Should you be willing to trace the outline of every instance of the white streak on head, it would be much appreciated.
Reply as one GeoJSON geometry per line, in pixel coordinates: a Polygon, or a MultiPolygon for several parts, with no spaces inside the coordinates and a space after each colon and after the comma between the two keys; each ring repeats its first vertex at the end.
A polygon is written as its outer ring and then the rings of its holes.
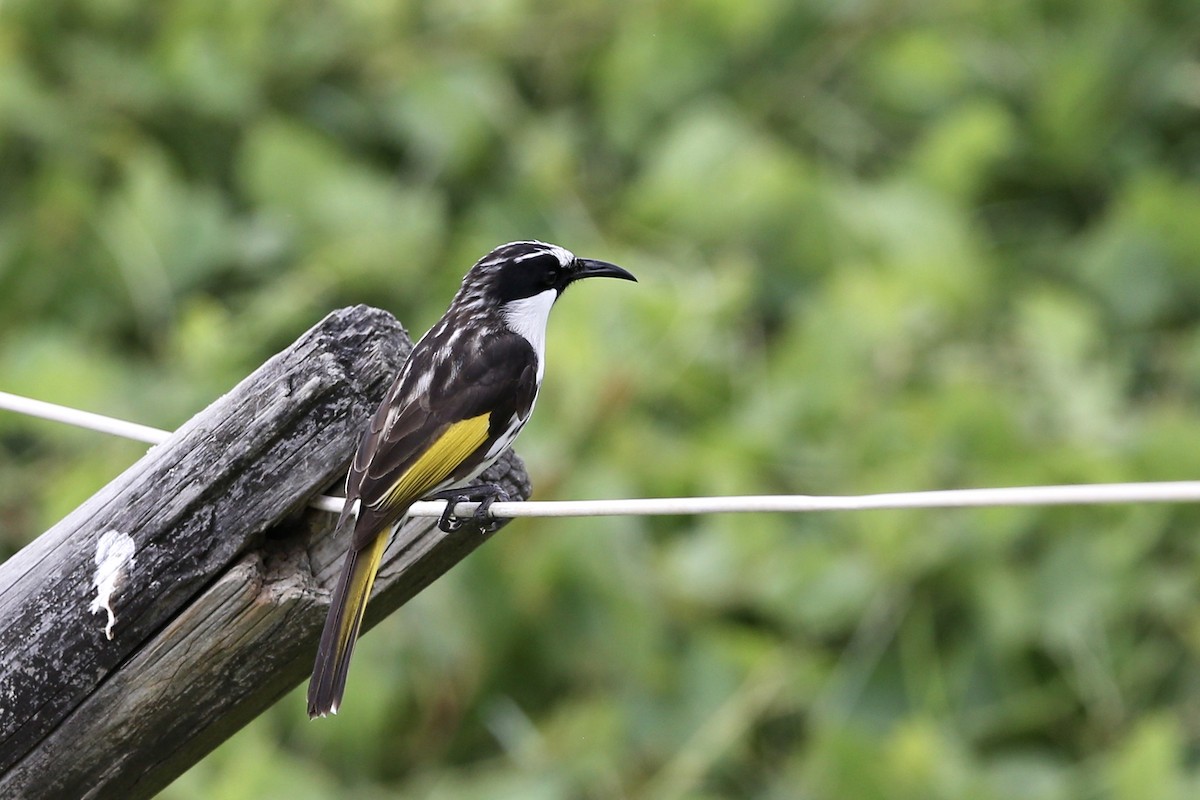
{"type": "Polygon", "coordinates": [[[506,303],[503,307],[502,311],[505,322],[509,329],[525,338],[533,348],[537,357],[537,379],[539,386],[544,373],[546,328],[550,311],[558,295],[557,289],[548,289],[538,294],[506,303]]]}
{"type": "Polygon", "coordinates": [[[112,597],[121,581],[134,564],[135,543],[131,536],[116,530],[109,530],[100,537],[94,558],[97,568],[93,580],[97,595],[90,605],[91,613],[107,612],[108,622],[105,631],[106,637],[111,641],[116,618],[110,602],[112,597]]]}
{"type": "Polygon", "coordinates": [[[515,242],[509,244],[526,244],[535,245],[541,249],[518,257],[514,259],[515,264],[530,259],[537,258],[548,253],[554,255],[559,262],[561,266],[566,266],[572,263],[575,259],[574,254],[560,246],[536,240],[530,240],[522,242],[515,242]]]}

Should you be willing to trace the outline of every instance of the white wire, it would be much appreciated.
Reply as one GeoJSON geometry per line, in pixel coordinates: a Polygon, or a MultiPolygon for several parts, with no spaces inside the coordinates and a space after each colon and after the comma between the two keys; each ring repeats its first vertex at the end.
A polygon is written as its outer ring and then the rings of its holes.
{"type": "MultiPolygon", "coordinates": [[[[734,513],[786,513],[851,510],[1139,503],[1175,503],[1200,501],[1200,481],[1017,487],[933,491],[843,496],[773,495],[755,496],[656,498],[580,501],[532,502],[496,502],[489,508],[490,516],[497,518],[671,515],[734,513]]],[[[0,392],[0,408],[150,443],[158,444],[171,435],[166,431],[71,408],[0,392]]],[[[409,516],[436,517],[444,513],[445,501],[416,502],[408,511],[409,516]]],[[[345,498],[320,496],[311,501],[310,506],[333,513],[341,513],[345,498]]],[[[478,504],[465,502],[456,505],[455,516],[470,516],[478,504]]]]}
{"type": "Polygon", "coordinates": [[[159,444],[170,436],[170,432],[143,425],[42,401],[35,400],[12,394],[0,392],[0,409],[5,409],[26,415],[46,419],[152,444],[159,444]]]}
{"type": "MultiPolygon", "coordinates": [[[[855,510],[1094,504],[1121,503],[1167,503],[1200,501],[1200,481],[1019,487],[932,491],[843,496],[774,495],[752,496],[653,498],[585,501],[527,502],[496,502],[488,510],[496,518],[671,515],[735,513],[784,513],[855,510]]],[[[444,507],[442,500],[415,503],[408,512],[414,516],[438,516],[444,507]]],[[[456,506],[456,516],[469,516],[478,504],[464,502],[456,506]]]]}

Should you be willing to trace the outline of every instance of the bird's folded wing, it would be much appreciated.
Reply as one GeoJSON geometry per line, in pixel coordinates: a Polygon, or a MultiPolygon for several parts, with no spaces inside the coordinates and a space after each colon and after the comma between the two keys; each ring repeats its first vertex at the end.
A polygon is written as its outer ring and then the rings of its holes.
{"type": "Polygon", "coordinates": [[[521,336],[494,336],[472,349],[462,351],[455,368],[408,371],[376,412],[362,440],[349,477],[348,494],[361,500],[360,518],[355,530],[354,547],[368,544],[382,527],[398,518],[410,505],[456,474],[470,473],[515,414],[527,415],[536,394],[536,355],[521,336]],[[415,391],[424,383],[425,391],[415,391]]]}
{"type": "Polygon", "coordinates": [[[483,414],[445,427],[432,442],[395,481],[380,499],[379,505],[383,507],[396,507],[402,504],[407,505],[428,493],[449,477],[473,453],[488,440],[489,414],[483,414]]]}

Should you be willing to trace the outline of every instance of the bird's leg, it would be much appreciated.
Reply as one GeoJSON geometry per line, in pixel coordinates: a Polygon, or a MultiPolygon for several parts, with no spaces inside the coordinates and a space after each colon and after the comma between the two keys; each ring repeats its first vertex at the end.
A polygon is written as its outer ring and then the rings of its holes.
{"type": "Polygon", "coordinates": [[[468,523],[455,515],[454,510],[459,502],[475,502],[479,503],[471,518],[471,522],[479,528],[481,533],[490,533],[499,527],[500,520],[489,520],[489,510],[494,501],[506,502],[511,498],[505,489],[495,484],[479,484],[475,485],[440,491],[429,495],[428,499],[440,499],[448,501],[446,507],[438,521],[438,528],[444,532],[455,532],[468,523]]]}

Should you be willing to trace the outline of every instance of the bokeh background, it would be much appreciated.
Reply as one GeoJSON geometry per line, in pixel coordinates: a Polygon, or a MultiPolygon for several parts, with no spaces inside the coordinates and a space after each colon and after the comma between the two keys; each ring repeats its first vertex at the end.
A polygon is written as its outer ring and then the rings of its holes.
{"type": "MultiPolygon", "coordinates": [[[[548,373],[536,417],[519,442],[540,499],[748,493],[837,493],[1200,477],[1200,5],[1192,0],[852,0],[496,1],[6,0],[0,6],[0,389],[174,428],[335,307],[364,302],[390,309],[418,335],[440,315],[466,267],[498,242],[539,237],[631,268],[642,283],[597,282],[567,294],[551,323],[548,373]]],[[[167,789],[170,800],[265,798],[1187,798],[1200,794],[1200,514],[1190,506],[1116,507],[517,522],[363,640],[340,716],[310,724],[297,691],[167,789]]],[[[0,413],[0,548],[9,555],[134,461],[142,446],[0,413]]]]}

